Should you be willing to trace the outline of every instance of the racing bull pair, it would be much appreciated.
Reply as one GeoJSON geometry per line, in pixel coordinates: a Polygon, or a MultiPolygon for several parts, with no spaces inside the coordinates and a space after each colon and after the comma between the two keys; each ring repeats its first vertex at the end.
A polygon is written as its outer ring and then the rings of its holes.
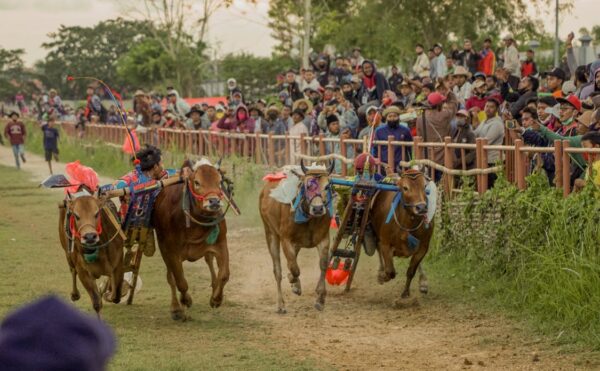
{"type": "MultiPolygon", "coordinates": [[[[123,178],[131,181],[120,187],[98,187],[97,175],[90,169],[81,176],[71,176],[70,182],[63,178],[62,184],[50,181],[44,182],[51,187],[70,187],[75,193],[68,192],[65,200],[60,204],[59,235],[72,275],[72,288],[71,299],[75,301],[80,298],[76,280],[77,276],[90,296],[94,309],[99,317],[102,305],[102,293],[95,282],[101,275],[110,277],[105,299],[114,303],[119,303],[123,293],[123,277],[126,265],[124,249],[132,235],[121,227],[131,225],[126,218],[120,223],[119,217],[146,212],[149,225],[156,231],[160,252],[167,268],[167,280],[171,289],[171,313],[174,320],[184,320],[188,318],[184,309],[192,304],[182,266],[182,261],[195,261],[203,257],[210,268],[212,283],[211,307],[221,306],[223,298],[223,289],[229,278],[229,260],[226,234],[227,227],[221,202],[224,198],[231,202],[231,191],[218,164],[214,167],[206,160],[193,164],[187,160],[179,172],[172,172],[169,178],[163,170],[159,149],[148,148],[138,153],[137,177],[127,176],[123,178]],[[143,195],[142,200],[154,199],[142,210],[139,204],[130,203],[120,215],[110,198],[120,196],[124,202],[136,192],[143,195]],[[177,301],[177,290],[181,295],[177,301]],[[216,259],[216,271],[213,263],[216,259]]],[[[139,270],[139,261],[143,252],[152,256],[153,249],[144,250],[141,239],[135,254],[139,270]]],[[[131,304],[132,292],[127,303],[131,304]]],[[[135,278],[131,290],[136,287],[135,278]]],[[[151,228],[147,233],[154,233],[151,228]]]]}

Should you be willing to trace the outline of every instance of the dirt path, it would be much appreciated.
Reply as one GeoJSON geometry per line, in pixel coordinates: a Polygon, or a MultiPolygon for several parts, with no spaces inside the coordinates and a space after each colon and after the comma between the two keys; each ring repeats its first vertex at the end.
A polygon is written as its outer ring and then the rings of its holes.
{"type": "MultiPolygon", "coordinates": [[[[423,296],[418,293],[417,285],[413,284],[413,294],[417,298],[413,304],[404,308],[394,308],[394,302],[400,293],[406,262],[397,263],[398,278],[383,286],[376,283],[376,258],[363,257],[351,292],[345,295],[340,287],[329,287],[325,310],[321,313],[313,309],[314,294],[318,273],[316,250],[302,250],[299,258],[303,295],[294,297],[284,277],[284,290],[288,315],[275,314],[276,292],[271,260],[260,228],[239,228],[232,219],[229,237],[231,261],[231,279],[225,290],[225,305],[235,304],[234,310],[266,325],[268,332],[256,332],[251,341],[258,347],[283,349],[299,358],[310,358],[325,361],[323,366],[332,365],[339,369],[363,370],[380,369],[390,370],[457,369],[486,368],[490,369],[523,370],[590,369],[597,365],[587,364],[575,355],[559,355],[556,348],[550,346],[543,340],[533,338],[514,323],[498,316],[490,316],[471,310],[465,311],[450,303],[436,288],[436,282],[430,279],[430,294],[423,296]]],[[[35,181],[40,181],[49,174],[43,158],[28,153],[28,162],[21,169],[30,173],[35,181]]],[[[206,269],[204,263],[186,264],[186,274],[190,279],[206,269]]],[[[14,167],[11,149],[0,146],[0,163],[14,167]]],[[[64,172],[64,164],[56,164],[55,173],[64,172]]],[[[103,177],[102,182],[110,180],[103,177]]]]}

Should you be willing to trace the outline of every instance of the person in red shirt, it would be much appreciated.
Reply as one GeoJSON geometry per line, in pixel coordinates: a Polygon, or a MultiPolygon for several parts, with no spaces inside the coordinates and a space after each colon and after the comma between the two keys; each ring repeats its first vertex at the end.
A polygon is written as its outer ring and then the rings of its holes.
{"type": "Polygon", "coordinates": [[[478,64],[478,71],[483,73],[487,76],[493,75],[495,71],[496,65],[496,58],[495,54],[491,48],[492,42],[490,38],[485,38],[482,51],[480,53],[480,58],[478,64]]]}
{"type": "Polygon", "coordinates": [[[4,132],[5,135],[9,140],[13,150],[14,158],[15,156],[16,167],[20,170],[20,159],[24,164],[26,161],[24,147],[25,138],[26,134],[26,130],[24,124],[19,120],[19,113],[12,111],[9,116],[10,120],[6,126],[4,132]]]}
{"type": "Polygon", "coordinates": [[[537,70],[537,66],[534,60],[535,55],[533,49],[532,51],[531,49],[527,51],[527,56],[526,61],[522,62],[521,69],[521,77],[533,76],[537,75],[538,71],[537,70]]]}

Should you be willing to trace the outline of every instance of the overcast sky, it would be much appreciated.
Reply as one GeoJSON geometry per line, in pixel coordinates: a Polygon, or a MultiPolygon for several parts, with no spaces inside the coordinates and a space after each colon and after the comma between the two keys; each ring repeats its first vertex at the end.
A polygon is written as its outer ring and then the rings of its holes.
{"type": "MultiPolygon", "coordinates": [[[[26,50],[25,60],[29,65],[45,56],[46,51],[40,47],[41,43],[48,40],[45,35],[58,29],[61,24],[68,25],[91,26],[102,20],[119,17],[119,9],[114,0],[0,0],[0,13],[1,19],[0,46],[4,48],[22,48],[26,50]]],[[[234,5],[227,9],[222,9],[212,17],[209,27],[209,39],[218,56],[233,52],[244,51],[263,56],[269,56],[275,43],[271,36],[267,23],[268,0],[258,0],[255,6],[240,0],[234,0],[234,5]]],[[[574,0],[575,7],[571,14],[564,15],[560,25],[560,34],[563,38],[571,31],[578,31],[581,26],[590,28],[599,23],[595,19],[600,11],[600,0],[574,0]]],[[[553,30],[553,16],[544,15],[546,30],[553,30]]]]}

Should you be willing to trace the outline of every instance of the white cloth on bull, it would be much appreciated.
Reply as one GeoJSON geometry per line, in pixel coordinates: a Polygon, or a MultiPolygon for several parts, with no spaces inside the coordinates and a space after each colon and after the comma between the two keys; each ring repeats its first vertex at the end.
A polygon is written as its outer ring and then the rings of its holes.
{"type": "MultiPolygon", "coordinates": [[[[277,187],[270,191],[270,197],[281,203],[292,205],[294,200],[296,197],[301,180],[296,174],[303,174],[301,167],[296,165],[287,165],[283,167],[282,171],[287,177],[281,180],[277,187]]],[[[306,168],[310,170],[321,170],[326,171],[326,166],[318,166],[314,164],[306,168]]]]}
{"type": "Polygon", "coordinates": [[[435,215],[437,207],[437,188],[434,181],[429,181],[426,186],[425,191],[426,189],[427,201],[427,223],[430,223],[433,219],[435,215]]]}

